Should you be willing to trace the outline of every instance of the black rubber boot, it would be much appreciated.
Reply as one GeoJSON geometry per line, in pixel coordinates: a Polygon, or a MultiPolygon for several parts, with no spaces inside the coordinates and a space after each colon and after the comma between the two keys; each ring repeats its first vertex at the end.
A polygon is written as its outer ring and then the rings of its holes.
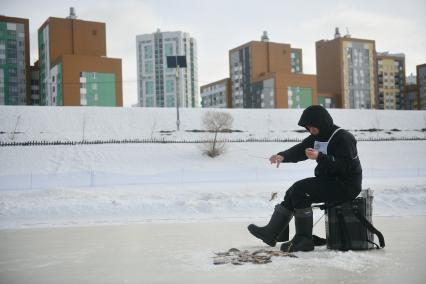
{"type": "Polygon", "coordinates": [[[306,251],[310,251],[314,250],[314,247],[312,239],[313,217],[312,207],[301,209],[295,209],[295,221],[296,233],[292,240],[281,245],[281,251],[288,252],[306,251]]]}
{"type": "Polygon", "coordinates": [[[277,238],[277,242],[285,242],[289,240],[289,226],[287,225],[279,234],[277,238]]]}
{"type": "Polygon", "coordinates": [[[327,240],[324,238],[318,237],[320,236],[313,235],[312,237],[313,245],[316,246],[323,246],[327,244],[327,240]]]}
{"type": "MultiPolygon", "coordinates": [[[[314,235],[312,235],[312,241],[314,246],[323,246],[327,244],[327,240],[318,236],[314,235]]],[[[283,235],[284,229],[280,234],[277,239],[277,242],[283,242],[280,239],[280,237],[282,233],[283,235]]],[[[288,238],[288,232],[287,235],[287,239],[284,240],[284,239],[286,237],[282,238],[284,242],[289,243],[287,242],[288,238]]],[[[288,230],[288,227],[287,228],[288,230]]]]}
{"type": "Polygon", "coordinates": [[[274,247],[276,244],[278,236],[284,228],[288,226],[288,224],[293,217],[293,213],[282,205],[281,204],[277,204],[269,222],[265,227],[259,227],[251,223],[248,227],[249,232],[257,238],[262,240],[262,241],[270,246],[274,247]]]}

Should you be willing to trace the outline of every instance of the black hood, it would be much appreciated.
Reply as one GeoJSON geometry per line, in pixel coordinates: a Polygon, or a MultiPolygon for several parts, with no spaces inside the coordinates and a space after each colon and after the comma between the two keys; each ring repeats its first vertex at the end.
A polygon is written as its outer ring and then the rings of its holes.
{"type": "Polygon", "coordinates": [[[298,123],[298,125],[306,128],[306,126],[312,126],[318,128],[320,131],[318,138],[326,140],[329,138],[336,127],[334,126],[333,119],[325,108],[319,105],[312,105],[307,108],[303,111],[302,115],[298,123]]]}

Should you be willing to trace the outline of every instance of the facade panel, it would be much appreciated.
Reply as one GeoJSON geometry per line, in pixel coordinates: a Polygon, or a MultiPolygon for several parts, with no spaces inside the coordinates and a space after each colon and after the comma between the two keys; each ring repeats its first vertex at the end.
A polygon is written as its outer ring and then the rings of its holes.
{"type": "Polygon", "coordinates": [[[84,71],[80,73],[80,82],[82,82],[80,88],[80,97],[81,105],[88,106],[116,106],[116,96],[115,91],[116,87],[115,85],[116,79],[114,73],[108,73],[90,72],[84,71]]]}
{"type": "Polygon", "coordinates": [[[288,104],[289,108],[305,108],[311,105],[312,105],[313,101],[312,96],[312,88],[288,86],[288,104]]]}

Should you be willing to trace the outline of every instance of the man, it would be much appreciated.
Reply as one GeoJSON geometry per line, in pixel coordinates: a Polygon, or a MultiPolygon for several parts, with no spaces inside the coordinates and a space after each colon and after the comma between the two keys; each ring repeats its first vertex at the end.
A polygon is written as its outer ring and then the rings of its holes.
{"type": "Polygon", "coordinates": [[[308,130],[311,135],[298,144],[284,151],[270,157],[270,162],[278,167],[280,163],[297,162],[309,159],[316,160],[315,177],[307,178],[294,183],[286,192],[283,202],[277,204],[269,222],[265,227],[259,227],[253,224],[248,226],[249,232],[270,246],[275,246],[281,232],[286,229],[294,214],[296,234],[291,241],[281,244],[281,250],[289,252],[304,251],[311,251],[315,248],[312,239],[313,217],[311,204],[322,202],[340,202],[353,200],[361,192],[362,170],[358,155],[355,138],[349,132],[334,125],[332,117],[323,106],[313,105],[304,110],[298,124],[308,130]]]}

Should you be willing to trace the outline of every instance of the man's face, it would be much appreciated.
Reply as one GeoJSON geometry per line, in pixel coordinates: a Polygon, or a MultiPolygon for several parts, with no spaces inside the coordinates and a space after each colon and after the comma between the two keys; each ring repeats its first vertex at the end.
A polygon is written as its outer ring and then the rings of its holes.
{"type": "Polygon", "coordinates": [[[319,135],[320,131],[320,129],[312,126],[307,125],[309,126],[306,126],[306,128],[311,134],[315,136],[319,135]]]}

